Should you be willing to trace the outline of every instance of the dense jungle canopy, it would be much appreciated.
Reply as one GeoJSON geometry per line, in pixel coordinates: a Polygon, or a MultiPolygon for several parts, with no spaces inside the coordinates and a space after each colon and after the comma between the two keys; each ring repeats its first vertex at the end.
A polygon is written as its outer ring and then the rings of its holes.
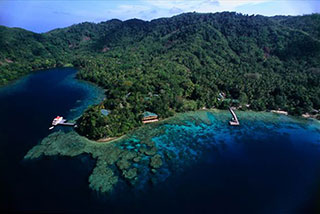
{"type": "Polygon", "coordinates": [[[210,14],[188,13],[172,17],[146,21],[135,19],[124,21],[114,19],[96,24],[87,22],[41,34],[35,33],[21,29],[0,26],[0,86],[32,71],[69,65],[79,68],[78,78],[90,81],[104,88],[107,99],[99,105],[90,107],[78,121],[80,133],[95,140],[106,136],[119,136],[141,125],[141,114],[145,111],[151,111],[163,118],[170,116],[177,112],[216,107],[221,108],[234,105],[255,110],[282,109],[296,115],[320,109],[320,14],[300,16],[284,16],[266,17],[258,15],[251,16],[228,12],[210,14]],[[107,117],[101,114],[100,109],[107,109],[111,112],[107,117]]]}

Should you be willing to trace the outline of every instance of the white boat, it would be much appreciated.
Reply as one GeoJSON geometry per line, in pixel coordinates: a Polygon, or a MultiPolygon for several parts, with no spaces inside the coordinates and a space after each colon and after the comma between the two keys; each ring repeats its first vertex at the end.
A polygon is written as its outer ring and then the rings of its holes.
{"type": "Polygon", "coordinates": [[[52,125],[55,126],[62,122],[63,121],[63,117],[58,116],[55,118],[54,119],[52,122],[52,125]]]}

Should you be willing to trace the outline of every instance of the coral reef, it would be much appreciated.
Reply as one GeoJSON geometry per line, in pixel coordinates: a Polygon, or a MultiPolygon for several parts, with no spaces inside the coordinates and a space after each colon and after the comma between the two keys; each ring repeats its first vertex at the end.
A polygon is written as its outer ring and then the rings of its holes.
{"type": "Polygon", "coordinates": [[[127,135],[117,140],[106,142],[95,142],[79,135],[73,131],[65,132],[61,131],[55,132],[46,137],[26,154],[25,159],[32,159],[41,157],[43,155],[47,156],[60,155],[73,157],[82,154],[89,154],[92,158],[96,159],[96,165],[92,173],[89,177],[89,185],[91,189],[101,192],[110,193],[119,183],[133,185],[137,188],[143,187],[146,183],[156,184],[163,181],[172,174],[175,174],[185,170],[194,163],[201,160],[202,154],[209,149],[215,149],[216,146],[220,145],[224,147],[240,138],[241,134],[254,131],[256,137],[263,137],[264,130],[268,129],[269,131],[276,127],[280,130],[283,128],[291,128],[297,126],[302,126],[307,125],[320,131],[319,124],[313,121],[268,113],[244,112],[237,112],[239,118],[241,122],[241,127],[230,127],[227,122],[230,118],[230,114],[226,111],[214,110],[180,113],[174,117],[155,123],[143,126],[133,131],[127,135]],[[277,122],[281,120],[281,124],[277,122]]]}
{"type": "Polygon", "coordinates": [[[114,175],[114,173],[111,169],[107,167],[107,163],[104,161],[99,160],[99,162],[98,160],[95,168],[94,168],[92,173],[89,178],[90,187],[95,190],[97,191],[104,192],[110,192],[113,188],[113,187],[118,181],[118,177],[114,175]]]}
{"type": "Polygon", "coordinates": [[[123,174],[123,176],[127,179],[131,179],[129,180],[136,178],[137,174],[137,170],[138,172],[137,168],[134,168],[130,169],[126,171],[124,169],[123,174]]]}
{"type": "Polygon", "coordinates": [[[158,154],[156,155],[151,158],[150,165],[152,168],[156,169],[161,167],[163,163],[162,162],[161,156],[158,154]]]}

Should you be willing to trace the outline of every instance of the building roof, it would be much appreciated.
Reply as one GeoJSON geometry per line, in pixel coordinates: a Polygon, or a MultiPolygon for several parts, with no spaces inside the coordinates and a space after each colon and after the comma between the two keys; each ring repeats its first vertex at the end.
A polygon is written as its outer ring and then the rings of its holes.
{"type": "Polygon", "coordinates": [[[104,114],[102,115],[107,116],[110,112],[109,111],[105,109],[101,109],[101,114],[104,114]]]}
{"type": "Polygon", "coordinates": [[[143,113],[143,117],[147,117],[158,116],[157,114],[147,111],[143,113]]]}

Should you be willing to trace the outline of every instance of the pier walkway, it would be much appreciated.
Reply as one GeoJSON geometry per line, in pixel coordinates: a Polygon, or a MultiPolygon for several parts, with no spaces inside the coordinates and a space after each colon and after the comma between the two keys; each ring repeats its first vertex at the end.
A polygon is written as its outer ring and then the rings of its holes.
{"type": "Polygon", "coordinates": [[[229,122],[229,124],[233,126],[237,126],[240,125],[240,124],[237,117],[235,113],[231,107],[229,107],[229,110],[232,115],[232,118],[229,122]]]}

